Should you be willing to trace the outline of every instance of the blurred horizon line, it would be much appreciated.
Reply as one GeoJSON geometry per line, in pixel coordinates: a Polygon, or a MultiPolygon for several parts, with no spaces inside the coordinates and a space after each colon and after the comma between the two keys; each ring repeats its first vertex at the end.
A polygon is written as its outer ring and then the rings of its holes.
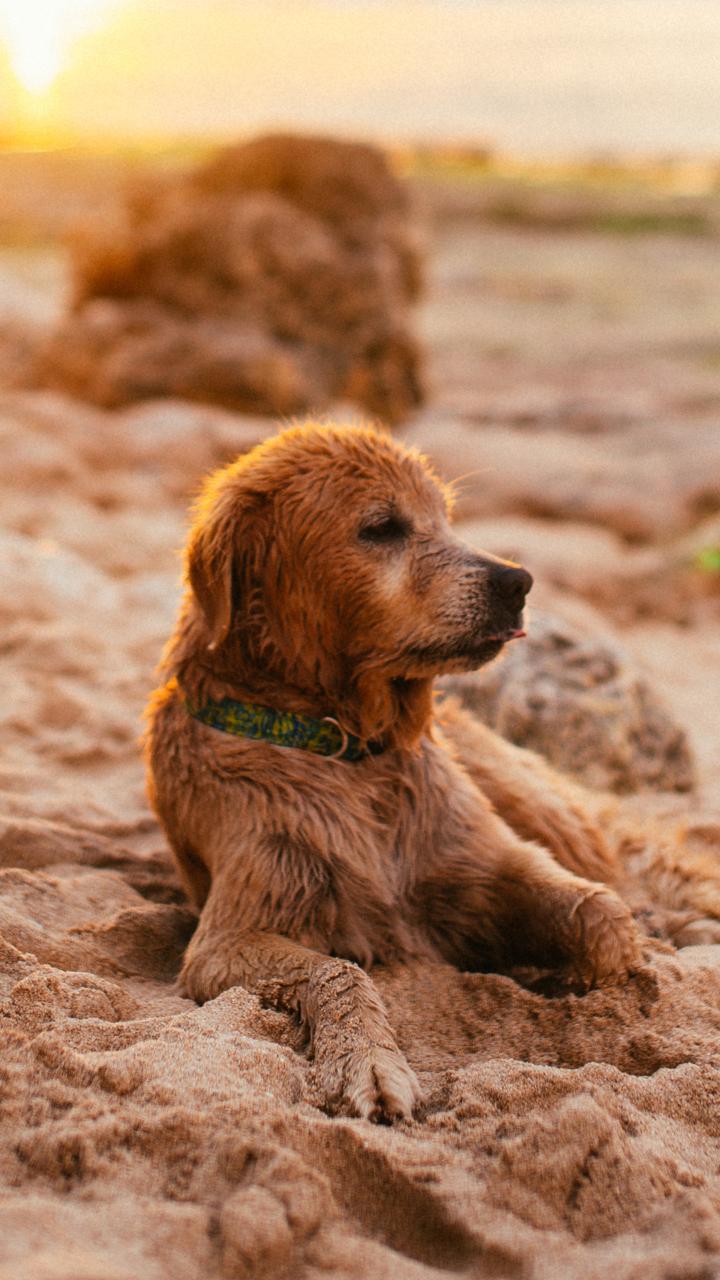
{"type": "MultiPolygon", "coordinates": [[[[665,154],[629,155],[597,151],[564,156],[520,155],[461,139],[418,141],[370,138],[366,135],[334,132],[333,136],[380,146],[397,176],[475,188],[503,185],[572,187],[576,183],[586,189],[642,190],[654,197],[705,197],[720,194],[720,154],[695,157],[665,154]]],[[[308,130],[286,130],[258,129],[226,137],[131,139],[124,140],[97,137],[80,141],[6,144],[0,137],[0,161],[43,159],[72,164],[110,165],[108,175],[150,168],[172,174],[195,168],[223,148],[278,131],[308,135],[308,130]]]]}

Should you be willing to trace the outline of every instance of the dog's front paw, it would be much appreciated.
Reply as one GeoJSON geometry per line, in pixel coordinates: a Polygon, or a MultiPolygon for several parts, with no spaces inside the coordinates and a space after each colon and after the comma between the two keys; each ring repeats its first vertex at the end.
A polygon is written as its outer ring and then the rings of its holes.
{"type": "Polygon", "coordinates": [[[348,1111],[363,1118],[392,1120],[410,1115],[422,1096],[418,1080],[396,1043],[380,998],[370,978],[353,963],[331,959],[312,976],[307,1003],[313,1029],[313,1047],[316,1072],[327,1106],[334,1111],[348,1111]]]}
{"type": "Polygon", "coordinates": [[[347,1109],[362,1118],[377,1120],[390,1120],[410,1116],[422,1097],[420,1086],[417,1078],[404,1057],[396,1047],[378,1045],[369,1041],[359,1045],[323,1071],[323,1082],[328,1100],[335,1109],[347,1109]]]}
{"type": "Polygon", "coordinates": [[[579,978],[586,987],[608,985],[625,977],[627,973],[640,960],[640,944],[638,930],[627,905],[611,890],[599,888],[585,893],[575,904],[570,913],[570,922],[574,929],[575,939],[573,966],[579,978]]]}

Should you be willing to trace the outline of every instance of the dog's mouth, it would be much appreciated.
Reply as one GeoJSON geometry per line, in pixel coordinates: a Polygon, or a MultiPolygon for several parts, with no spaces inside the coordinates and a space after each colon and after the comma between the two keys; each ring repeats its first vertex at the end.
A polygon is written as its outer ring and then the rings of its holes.
{"type": "Polygon", "coordinates": [[[468,635],[458,646],[458,657],[466,656],[476,661],[478,666],[488,662],[500,652],[506,643],[525,636],[526,632],[523,626],[523,616],[522,611],[509,622],[504,620],[495,624],[496,629],[492,631],[489,635],[481,629],[468,635]]]}
{"type": "Polygon", "coordinates": [[[456,657],[471,660],[475,666],[481,666],[490,661],[500,653],[507,642],[524,637],[527,633],[523,629],[515,627],[506,629],[489,636],[473,639],[467,644],[459,648],[456,657]]]}
{"type": "Polygon", "coordinates": [[[486,638],[486,643],[499,643],[504,644],[511,640],[525,637],[527,633],[524,629],[518,628],[509,628],[504,631],[492,636],[486,638]]]}
{"type": "Polygon", "coordinates": [[[414,656],[428,664],[438,666],[445,670],[451,669],[468,671],[476,669],[493,660],[501,651],[506,643],[523,637],[528,633],[522,628],[522,614],[514,626],[508,626],[489,634],[471,633],[459,638],[456,642],[432,649],[417,652],[414,656]]]}

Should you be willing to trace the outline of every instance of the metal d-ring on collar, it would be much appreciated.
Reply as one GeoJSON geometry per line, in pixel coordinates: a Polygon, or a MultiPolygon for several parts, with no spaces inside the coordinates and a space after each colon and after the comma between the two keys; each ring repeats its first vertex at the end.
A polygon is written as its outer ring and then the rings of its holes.
{"type": "Polygon", "coordinates": [[[342,735],[342,742],[340,748],[335,752],[327,756],[328,759],[338,759],[342,757],[348,749],[349,743],[349,737],[348,733],[336,719],[330,716],[324,716],[321,721],[323,723],[328,723],[336,727],[342,735]]]}

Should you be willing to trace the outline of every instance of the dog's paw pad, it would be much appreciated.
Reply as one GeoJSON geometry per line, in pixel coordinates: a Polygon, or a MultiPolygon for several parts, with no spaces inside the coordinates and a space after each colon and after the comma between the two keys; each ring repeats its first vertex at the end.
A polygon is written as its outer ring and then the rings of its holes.
{"type": "Polygon", "coordinates": [[[576,961],[578,973],[589,986],[605,985],[622,978],[639,961],[640,953],[637,927],[626,904],[610,890],[598,890],[586,895],[576,904],[571,914],[579,933],[580,953],[576,961]]]}
{"type": "Polygon", "coordinates": [[[352,1111],[363,1118],[384,1119],[390,1120],[409,1116],[422,1097],[420,1086],[415,1074],[399,1051],[371,1044],[354,1054],[348,1070],[345,1094],[352,1111]]]}

